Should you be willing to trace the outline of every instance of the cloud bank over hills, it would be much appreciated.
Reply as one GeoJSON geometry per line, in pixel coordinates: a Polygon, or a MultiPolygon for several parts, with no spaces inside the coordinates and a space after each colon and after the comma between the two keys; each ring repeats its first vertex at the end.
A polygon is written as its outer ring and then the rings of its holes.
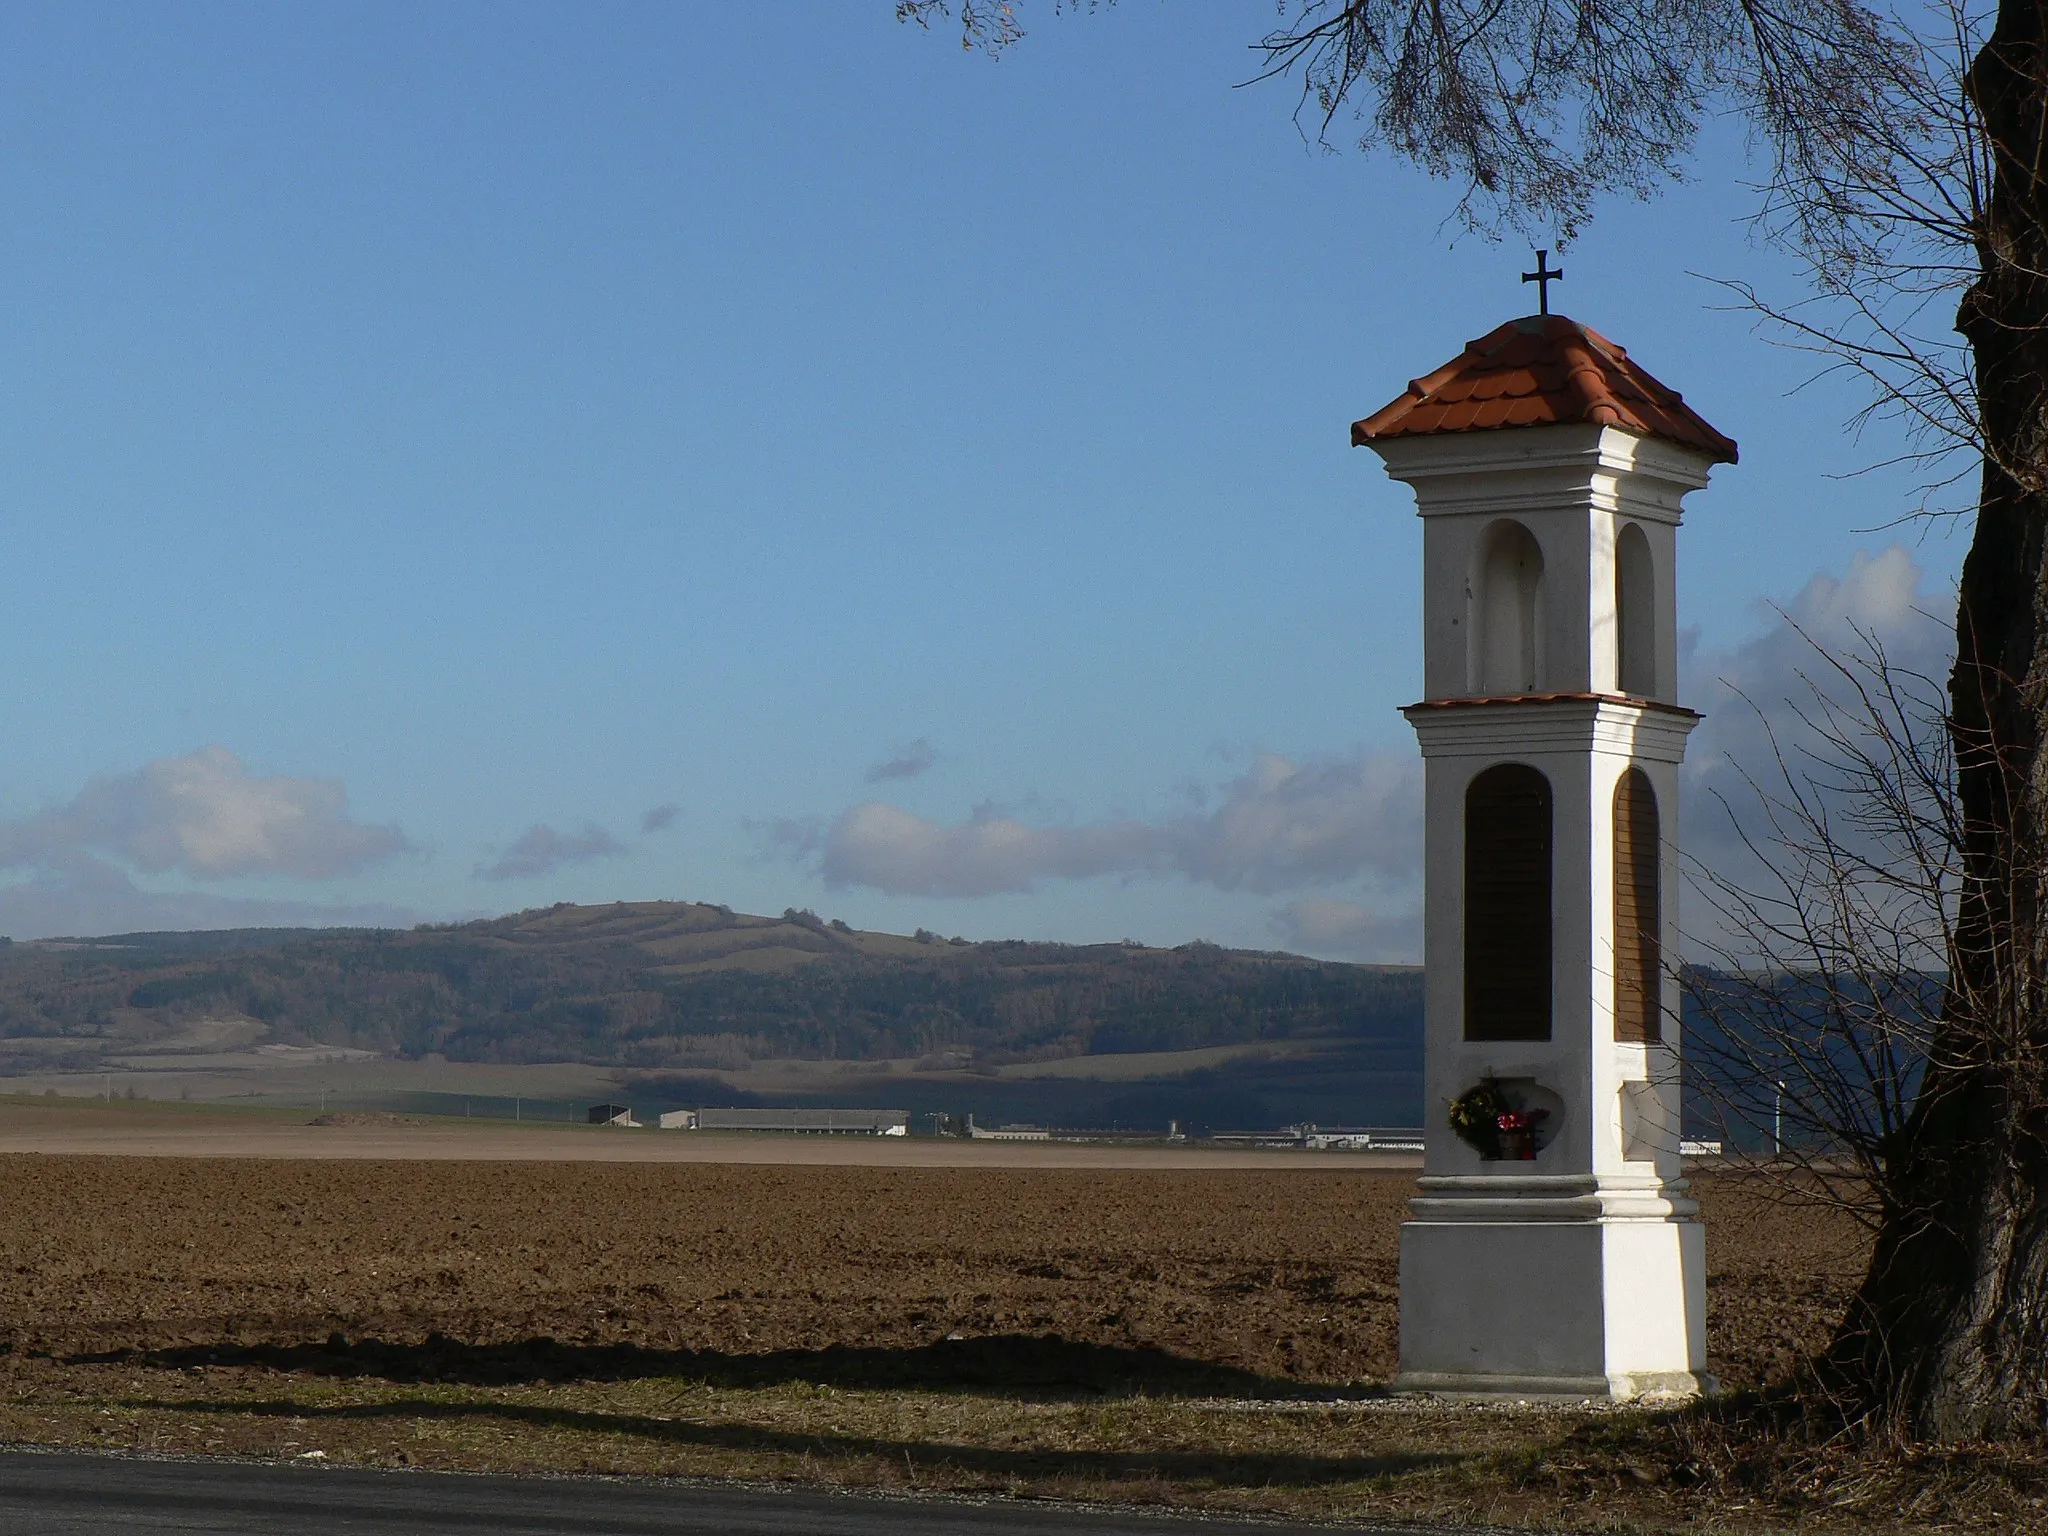
{"type": "Polygon", "coordinates": [[[868,887],[894,895],[965,897],[1031,890],[1046,880],[1176,875],[1225,889],[1271,893],[1365,875],[1408,874],[1419,858],[1419,764],[1408,756],[1360,751],[1347,756],[1297,762],[1277,753],[1260,752],[1245,771],[1213,792],[1198,792],[1193,808],[1152,820],[1128,818],[1036,826],[1000,806],[982,805],[961,822],[941,823],[878,801],[862,802],[831,818],[798,818],[774,822],[764,829],[769,846],[814,869],[832,888],[868,887]]]}
{"type": "MultiPolygon", "coordinates": [[[[1174,881],[1271,902],[1264,919],[1275,943],[1329,958],[1411,962],[1420,958],[1421,763],[1410,746],[1308,755],[1257,750],[1233,776],[1173,792],[1161,813],[1066,818],[1035,813],[1032,801],[981,803],[956,819],[921,813],[875,795],[832,812],[744,823],[770,861],[830,889],[953,902],[1032,892],[1056,903],[1061,883],[1174,881]]],[[[402,855],[430,858],[397,827],[356,818],[341,780],[257,772],[221,745],[94,777],[68,800],[0,824],[0,870],[18,877],[0,888],[0,932],[27,937],[164,929],[286,925],[408,925],[429,916],[391,902],[318,902],[305,887],[374,875],[402,855]]],[[[1893,664],[1939,688],[1952,658],[1951,593],[1926,591],[1927,577],[1908,551],[1894,545],[1811,576],[1781,609],[1758,604],[1751,633],[1719,650],[1683,642],[1681,698],[1704,713],[1684,767],[1683,839],[1690,855],[1729,873],[1749,868],[1736,813],[1754,801],[1743,774],[1768,771],[1774,750],[1797,756],[1812,743],[1813,685],[1831,686],[1826,658],[1880,646],[1893,664]]],[[[628,856],[640,846],[592,819],[568,830],[539,821],[474,864],[473,877],[494,887],[628,856]]],[[[940,756],[922,736],[863,771],[869,785],[900,785],[927,775],[940,756]]],[[[681,807],[664,802],[640,816],[640,840],[675,826],[681,807]]]]}
{"type": "Polygon", "coordinates": [[[136,874],[200,882],[277,879],[318,883],[363,874],[413,849],[399,827],[364,823],[351,815],[346,787],[336,779],[255,773],[223,746],[209,745],[191,753],[156,759],[137,769],[96,776],[68,801],[0,825],[0,868],[24,877],[0,888],[0,931],[21,938],[126,931],[297,925],[404,925],[419,916],[395,903],[337,904],[186,889],[152,890],[137,884],[136,874]]]}
{"type": "MultiPolygon", "coordinates": [[[[1037,821],[1015,807],[984,802],[962,819],[946,822],[870,798],[834,814],[773,820],[756,827],[765,848],[837,889],[869,889],[893,896],[964,899],[1038,890],[1057,881],[1179,879],[1225,891],[1297,896],[1271,913],[1271,930],[1281,943],[1315,954],[1354,959],[1412,962],[1420,958],[1421,763],[1411,749],[1301,758],[1260,751],[1242,773],[1168,815],[1037,821]]],[[[1816,572],[1782,609],[1758,604],[1754,632],[1730,648],[1705,650],[1686,637],[1681,698],[1706,715],[1690,744],[1684,776],[1683,833],[1690,854],[1718,865],[1740,862],[1742,839],[1724,803],[1741,807],[1744,770],[1766,769],[1774,740],[1795,750],[1808,738],[1813,682],[1827,682],[1823,650],[1841,657],[1876,644],[1898,666],[1939,683],[1953,653],[1946,617],[1953,598],[1925,592],[1925,572],[1897,545],[1855,556],[1843,572],[1816,572]]],[[[885,765],[866,774],[870,783],[912,775],[885,765]]]]}
{"type": "Polygon", "coordinates": [[[215,744],[186,755],[156,759],[136,771],[98,776],[67,803],[0,825],[0,869],[57,866],[81,856],[102,856],[151,874],[176,873],[204,879],[277,875],[317,881],[355,874],[410,848],[398,827],[367,825],[350,817],[346,789],[338,780],[254,774],[231,752],[215,744]]]}
{"type": "Polygon", "coordinates": [[[227,896],[205,891],[145,889],[114,864],[85,855],[37,870],[28,880],[0,887],[0,933],[17,939],[253,927],[411,927],[427,915],[394,903],[324,903],[282,898],[227,896]]]}

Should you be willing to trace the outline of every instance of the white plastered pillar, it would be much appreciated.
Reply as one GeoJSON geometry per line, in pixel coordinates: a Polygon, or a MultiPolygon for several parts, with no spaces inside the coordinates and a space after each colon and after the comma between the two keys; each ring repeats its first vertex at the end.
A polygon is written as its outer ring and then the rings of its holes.
{"type": "Polygon", "coordinates": [[[1407,709],[1425,760],[1426,1169],[1401,1240],[1401,1387],[1418,1390],[1627,1398],[1700,1391],[1705,1377],[1704,1237],[1678,1155],[1677,835],[1679,766],[1695,716],[1675,704],[1675,538],[1683,495],[1705,484],[1710,460],[1680,446],[1600,425],[1569,425],[1376,441],[1392,475],[1413,485],[1425,527],[1425,701],[1407,709]],[[1534,768],[1550,786],[1550,1037],[1509,1041],[1470,1038],[1466,1017],[1466,796],[1476,776],[1505,762],[1534,768]],[[1615,1039],[1615,789],[1631,766],[1648,776],[1661,835],[1658,862],[1661,1040],[1643,1044],[1615,1039]],[[1485,550],[1503,519],[1529,531],[1542,551],[1542,674],[1532,689],[1504,698],[1479,691],[1470,660],[1485,550]],[[1655,694],[1628,698],[1618,693],[1615,549],[1629,523],[1642,528],[1654,563],[1655,694]],[[1451,1103],[1484,1082],[1545,1113],[1532,1160],[1489,1158],[1450,1129],[1451,1103]]]}

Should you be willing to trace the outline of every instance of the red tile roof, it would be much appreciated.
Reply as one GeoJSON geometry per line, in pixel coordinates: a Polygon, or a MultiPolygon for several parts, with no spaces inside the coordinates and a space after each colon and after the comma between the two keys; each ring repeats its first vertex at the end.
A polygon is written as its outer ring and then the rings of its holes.
{"type": "Polygon", "coordinates": [[[1718,462],[1736,462],[1737,446],[1682,402],[1682,397],[1630,360],[1623,348],[1564,316],[1549,315],[1513,320],[1468,345],[1457,358],[1409,385],[1406,393],[1352,426],[1353,446],[1391,438],[1525,426],[1584,423],[1614,426],[1644,436],[1662,438],[1705,453],[1718,462]]]}

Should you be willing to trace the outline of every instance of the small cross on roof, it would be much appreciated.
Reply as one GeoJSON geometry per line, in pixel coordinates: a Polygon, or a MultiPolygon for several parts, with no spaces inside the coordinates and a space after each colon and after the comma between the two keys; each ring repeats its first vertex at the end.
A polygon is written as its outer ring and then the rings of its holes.
{"type": "Polygon", "coordinates": [[[1521,274],[1521,281],[1525,283],[1536,282],[1539,286],[1539,315],[1549,315],[1547,286],[1550,281],[1562,279],[1565,274],[1562,268],[1547,269],[1547,249],[1539,249],[1537,271],[1521,274]]]}

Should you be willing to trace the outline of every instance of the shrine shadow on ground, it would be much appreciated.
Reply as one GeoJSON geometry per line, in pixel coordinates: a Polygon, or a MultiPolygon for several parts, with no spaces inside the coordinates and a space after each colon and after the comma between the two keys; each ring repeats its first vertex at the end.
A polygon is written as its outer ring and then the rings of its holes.
{"type": "Polygon", "coordinates": [[[288,1418],[297,1426],[328,1422],[433,1421],[445,1424],[480,1421],[548,1430],[622,1435],[673,1448],[791,1455],[809,1458],[878,1458],[909,1471],[914,1486],[921,1472],[968,1472],[1005,1480],[1074,1478],[1123,1481],[1187,1480],[1218,1488],[1304,1488],[1391,1478],[1482,1460],[1487,1453],[1471,1449],[1357,1454],[1191,1450],[1040,1450],[939,1443],[832,1432],[818,1433],[747,1424],[487,1400],[337,1404],[291,1400],[217,1402],[133,1398],[121,1400],[125,1408],[248,1419],[288,1418]]]}
{"type": "Polygon", "coordinates": [[[541,1336],[511,1343],[471,1344],[437,1334],[409,1343],[331,1335],[323,1342],[291,1344],[217,1343],[67,1356],[70,1364],[114,1363],[158,1369],[253,1368],[338,1378],[373,1378],[396,1382],[504,1386],[551,1382],[669,1379],[730,1388],[762,1388],[799,1382],[855,1390],[995,1391],[1048,1398],[1123,1396],[1227,1397],[1294,1400],[1356,1397],[1363,1394],[1181,1357],[1162,1350],[1098,1345],[1049,1336],[1001,1335],[942,1341],[911,1347],[848,1347],[749,1353],[649,1348],[628,1344],[576,1345],[541,1336]]]}

